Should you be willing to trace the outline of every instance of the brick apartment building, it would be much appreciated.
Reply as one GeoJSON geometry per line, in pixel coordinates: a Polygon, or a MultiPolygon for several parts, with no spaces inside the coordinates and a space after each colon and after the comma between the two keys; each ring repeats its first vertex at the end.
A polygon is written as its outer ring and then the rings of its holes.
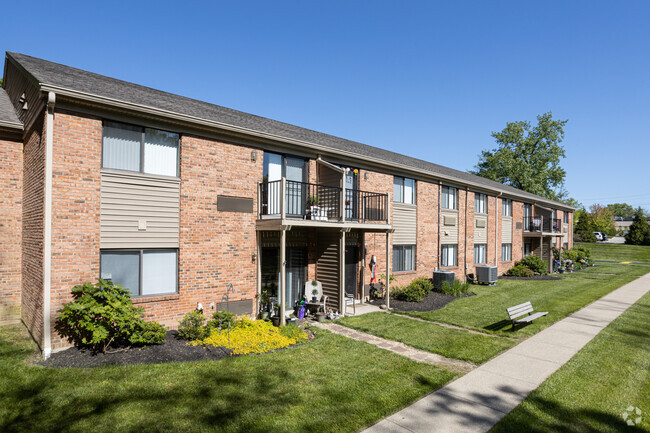
{"type": "Polygon", "coordinates": [[[0,93],[0,311],[4,317],[19,315],[46,356],[68,344],[52,329],[57,310],[71,299],[70,290],[74,285],[107,277],[132,290],[134,303],[145,308],[146,316],[174,329],[183,315],[198,305],[221,304],[228,285],[232,284],[231,304],[242,314],[256,311],[256,294],[284,286],[282,307],[287,310],[302,296],[304,282],[318,278],[332,308],[342,311],[345,295],[364,299],[371,277],[370,264],[374,255],[377,274],[394,274],[400,286],[419,276],[431,276],[435,269],[450,269],[462,280],[480,264],[496,265],[502,273],[525,255],[536,254],[550,262],[551,246],[572,247],[572,207],[473,175],[377,148],[20,54],[6,52],[3,87],[0,93]]]}

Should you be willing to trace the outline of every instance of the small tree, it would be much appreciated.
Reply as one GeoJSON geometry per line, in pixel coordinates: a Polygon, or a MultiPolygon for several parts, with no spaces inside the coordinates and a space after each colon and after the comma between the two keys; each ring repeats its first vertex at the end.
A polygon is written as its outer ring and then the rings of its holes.
{"type": "Polygon", "coordinates": [[[590,211],[589,215],[593,224],[595,231],[607,234],[609,236],[614,236],[617,232],[613,221],[614,215],[612,210],[608,207],[604,207],[599,204],[595,204],[590,207],[590,211]]]}
{"type": "Polygon", "coordinates": [[[586,242],[596,242],[596,238],[593,233],[594,229],[593,222],[590,215],[583,209],[579,209],[575,214],[574,229],[574,233],[577,239],[586,242]]]}
{"type": "Polygon", "coordinates": [[[625,243],[635,245],[650,245],[650,228],[641,208],[638,208],[634,217],[633,223],[630,227],[628,232],[625,236],[625,243]]]}

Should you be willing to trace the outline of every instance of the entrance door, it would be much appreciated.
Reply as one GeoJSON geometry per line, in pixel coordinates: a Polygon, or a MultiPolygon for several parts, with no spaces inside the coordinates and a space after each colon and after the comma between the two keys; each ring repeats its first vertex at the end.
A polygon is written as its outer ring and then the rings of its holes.
{"type": "Polygon", "coordinates": [[[358,265],[358,246],[346,246],[345,253],[345,290],[346,294],[354,296],[354,299],[357,299],[357,281],[358,265]]]}
{"type": "Polygon", "coordinates": [[[345,178],[346,200],[345,204],[346,210],[346,220],[358,220],[358,203],[359,199],[356,194],[357,184],[357,178],[352,171],[346,172],[345,178]]]}
{"type": "Polygon", "coordinates": [[[303,247],[289,247],[287,250],[287,258],[286,281],[287,286],[285,307],[288,312],[292,311],[295,302],[301,299],[303,295],[304,285],[306,281],[307,273],[307,249],[303,247]]]}

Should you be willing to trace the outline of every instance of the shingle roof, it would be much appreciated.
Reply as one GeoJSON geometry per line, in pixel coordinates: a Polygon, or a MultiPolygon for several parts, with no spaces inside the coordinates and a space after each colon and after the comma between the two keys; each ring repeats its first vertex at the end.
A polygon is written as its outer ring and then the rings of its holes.
{"type": "Polygon", "coordinates": [[[0,88],[0,123],[4,124],[4,126],[10,126],[10,124],[15,124],[18,129],[22,125],[8,96],[4,88],[0,88]]]}
{"type": "Polygon", "coordinates": [[[434,176],[450,177],[462,183],[469,182],[531,200],[554,204],[564,208],[568,206],[488,179],[401,154],[285,123],[146,87],[18,53],[6,52],[40,83],[55,86],[134,104],[165,110],[175,113],[230,125],[256,132],[271,134],[288,139],[298,140],[322,146],[335,151],[351,152],[360,158],[384,161],[389,164],[403,165],[410,168],[427,172],[434,176]]]}

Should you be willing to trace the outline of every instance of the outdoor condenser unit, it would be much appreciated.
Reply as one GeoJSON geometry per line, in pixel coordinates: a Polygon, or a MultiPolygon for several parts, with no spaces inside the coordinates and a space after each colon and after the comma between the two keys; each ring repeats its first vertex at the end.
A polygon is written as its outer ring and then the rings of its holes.
{"type": "Polygon", "coordinates": [[[455,276],[454,272],[445,270],[438,270],[433,272],[433,283],[435,288],[440,288],[443,282],[446,281],[450,284],[454,283],[455,276]]]}
{"type": "Polygon", "coordinates": [[[477,280],[479,283],[488,284],[493,284],[497,282],[498,278],[498,268],[495,266],[491,266],[485,265],[483,266],[476,266],[477,280]]]}

